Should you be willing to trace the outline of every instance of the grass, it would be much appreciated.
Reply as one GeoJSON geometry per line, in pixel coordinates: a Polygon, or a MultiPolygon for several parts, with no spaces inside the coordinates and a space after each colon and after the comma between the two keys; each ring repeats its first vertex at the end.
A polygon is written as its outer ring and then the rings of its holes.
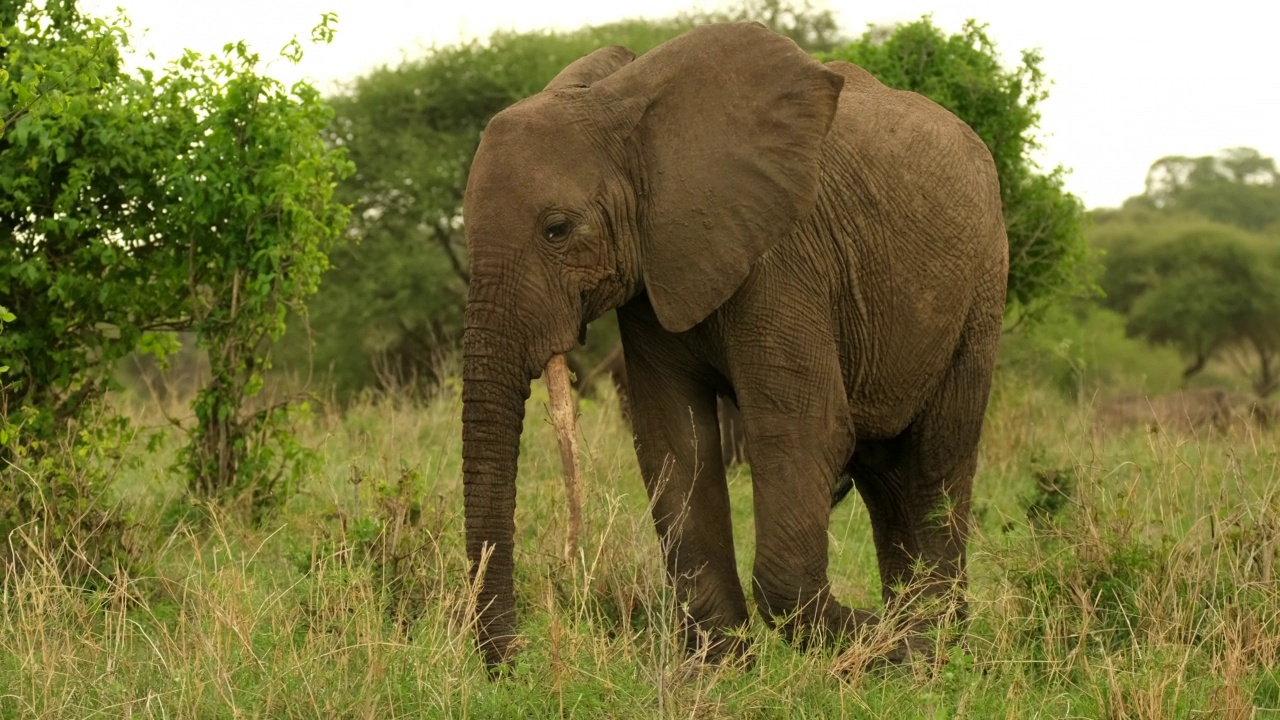
{"type": "MultiPolygon", "coordinates": [[[[5,576],[0,621],[0,718],[521,717],[1280,718],[1280,435],[1270,430],[1193,441],[1140,431],[1103,439],[1091,437],[1085,412],[1012,377],[1002,377],[993,396],[973,503],[978,530],[970,545],[972,621],[937,662],[884,668],[867,664],[863,646],[845,652],[795,651],[755,617],[756,665],[690,671],[681,663],[671,602],[634,457],[610,395],[581,409],[586,502],[583,552],[572,565],[559,560],[566,522],[557,450],[541,391],[531,399],[522,450],[516,568],[524,647],[513,678],[488,683],[463,621],[470,601],[462,534],[459,399],[449,392],[424,408],[388,400],[357,405],[343,416],[315,416],[304,432],[324,460],[276,522],[256,529],[182,499],[182,482],[163,470],[168,458],[137,453],[116,484],[120,500],[132,515],[131,543],[140,549],[142,574],[117,574],[87,590],[71,584],[51,556],[5,576]]],[[[854,493],[830,518],[831,575],[837,595],[848,604],[874,608],[880,601],[874,554],[865,511],[854,493]]],[[[740,571],[746,580],[752,560],[750,472],[741,469],[730,476],[740,571]]]]}

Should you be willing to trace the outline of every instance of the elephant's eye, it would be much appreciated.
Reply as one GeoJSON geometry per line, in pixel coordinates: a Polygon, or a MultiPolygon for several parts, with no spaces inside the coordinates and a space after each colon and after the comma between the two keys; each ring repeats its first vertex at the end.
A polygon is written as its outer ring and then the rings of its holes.
{"type": "Polygon", "coordinates": [[[567,238],[572,230],[572,224],[567,220],[556,220],[545,226],[544,232],[544,236],[548,241],[555,242],[560,242],[567,238]]]}

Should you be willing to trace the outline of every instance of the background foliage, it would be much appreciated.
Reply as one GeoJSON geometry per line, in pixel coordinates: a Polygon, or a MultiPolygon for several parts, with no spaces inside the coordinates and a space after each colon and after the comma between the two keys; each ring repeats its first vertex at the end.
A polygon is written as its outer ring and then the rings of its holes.
{"type": "Polygon", "coordinates": [[[1280,184],[1274,161],[1249,148],[1234,148],[1211,157],[1158,159],[1151,167],[1144,194],[1129,199],[1121,209],[1097,211],[1090,242],[1102,253],[1098,274],[1107,307],[1125,315],[1127,332],[1155,344],[1173,347],[1184,357],[1184,382],[1217,365],[1230,367],[1258,396],[1267,397],[1280,387],[1280,228],[1273,217],[1280,204],[1280,184]]]}
{"type": "Polygon", "coordinates": [[[1273,237],[1280,236],[1280,173],[1273,158],[1266,157],[1252,147],[1229,148],[1216,155],[1195,157],[1170,156],[1159,159],[1151,167],[1147,175],[1145,192],[1125,203],[1128,209],[1152,208],[1167,212],[1184,212],[1197,214],[1218,222],[1235,225],[1249,231],[1269,234],[1273,237]]]}

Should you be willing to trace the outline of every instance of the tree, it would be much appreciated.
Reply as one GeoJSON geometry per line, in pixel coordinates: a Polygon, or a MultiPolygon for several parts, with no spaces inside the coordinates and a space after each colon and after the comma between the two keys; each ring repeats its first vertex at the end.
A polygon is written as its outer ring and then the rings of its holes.
{"type": "Polygon", "coordinates": [[[1106,264],[1100,279],[1107,306],[1127,316],[1126,331],[1154,343],[1173,346],[1187,359],[1184,380],[1198,374],[1215,357],[1231,354],[1250,369],[1254,391],[1263,398],[1280,387],[1280,248],[1256,235],[1230,225],[1189,216],[1147,216],[1111,219],[1096,228],[1095,243],[1106,251],[1106,264]]]}
{"type": "Polygon", "coordinates": [[[1215,358],[1230,359],[1250,376],[1254,391],[1263,396],[1276,391],[1280,374],[1280,244],[1280,176],[1274,160],[1251,148],[1231,148],[1209,157],[1166,156],[1151,164],[1143,194],[1128,199],[1120,209],[1094,212],[1094,243],[1106,252],[1100,283],[1107,295],[1106,304],[1128,315],[1127,326],[1133,334],[1178,348],[1187,360],[1186,379],[1198,374],[1215,358]]]}
{"type": "Polygon", "coordinates": [[[1083,286],[1082,268],[1087,248],[1082,228],[1083,204],[1064,189],[1064,168],[1041,172],[1031,155],[1039,146],[1035,135],[1040,118],[1039,104],[1048,97],[1047,80],[1039,66],[1043,58],[1035,51],[1023,51],[1020,65],[1008,71],[1001,65],[995,46],[980,23],[969,20],[960,33],[948,35],[926,18],[891,29],[873,28],[856,41],[836,51],[818,55],[823,59],[845,60],[863,67],[889,87],[921,93],[959,116],[983,139],[993,156],[998,171],[1010,250],[1008,293],[1010,313],[1026,311],[1078,292],[1083,286]]]}
{"type": "Polygon", "coordinates": [[[1191,212],[1218,222],[1230,224],[1255,232],[1269,232],[1280,236],[1280,173],[1273,158],[1266,157],[1253,148],[1239,147],[1225,150],[1216,155],[1198,157],[1166,156],[1153,163],[1147,175],[1143,194],[1126,201],[1126,208],[1148,207],[1167,212],[1191,212]]]}

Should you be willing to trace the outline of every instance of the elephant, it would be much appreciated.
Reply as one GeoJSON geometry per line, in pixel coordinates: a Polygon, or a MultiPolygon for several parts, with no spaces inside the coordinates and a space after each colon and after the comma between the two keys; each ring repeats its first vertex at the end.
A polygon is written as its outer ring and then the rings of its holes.
{"type": "Polygon", "coordinates": [[[532,381],[581,341],[588,322],[611,310],[617,313],[630,391],[635,449],[676,603],[680,636],[689,657],[712,664],[750,655],[748,604],[737,570],[716,408],[716,396],[734,397],[744,419],[754,501],[755,555],[750,579],[754,604],[763,621],[801,649],[817,642],[838,648],[890,618],[915,642],[942,618],[966,616],[966,555],[972,483],[1004,312],[1009,258],[997,171],[987,145],[965,122],[921,95],[889,88],[852,63],[817,61],[789,39],[757,22],[700,25],[638,56],[622,46],[605,46],[567,65],[543,90],[498,112],[485,127],[469,169],[462,210],[472,275],[464,316],[462,438],[465,542],[475,599],[473,631],[487,668],[497,674],[514,658],[518,626],[513,581],[516,480],[524,412],[532,381]],[[882,615],[848,608],[834,597],[828,577],[828,526],[833,505],[855,486],[868,511],[885,607],[882,615]]]}
{"type": "MultiPolygon", "coordinates": [[[[580,376],[576,387],[582,397],[593,397],[597,385],[607,376],[614,386],[619,402],[619,410],[625,423],[631,428],[632,421],[623,347],[619,344],[591,370],[580,376]]],[[[722,395],[717,397],[717,413],[719,421],[724,464],[727,469],[746,462],[745,429],[740,410],[733,399],[722,395]]]]}

